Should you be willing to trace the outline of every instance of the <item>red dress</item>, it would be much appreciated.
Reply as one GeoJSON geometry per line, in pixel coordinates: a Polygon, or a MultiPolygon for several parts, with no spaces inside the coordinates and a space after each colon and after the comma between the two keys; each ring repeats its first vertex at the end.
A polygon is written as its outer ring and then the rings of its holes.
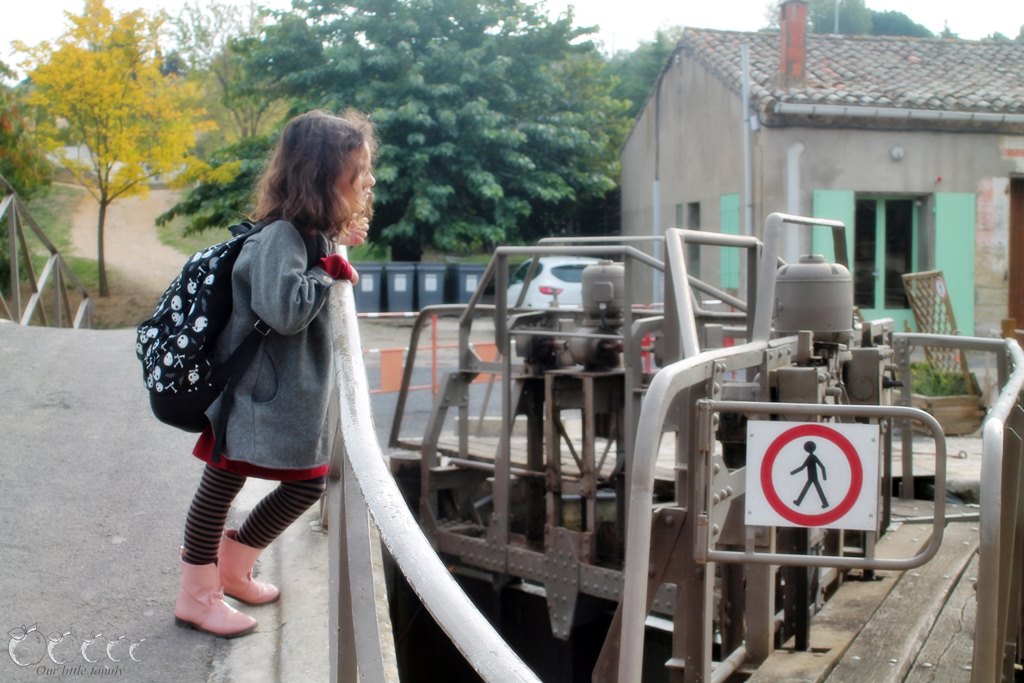
{"type": "Polygon", "coordinates": [[[286,470],[262,467],[242,461],[231,461],[223,452],[217,462],[213,461],[214,436],[212,427],[207,426],[201,434],[193,450],[194,455],[205,462],[210,466],[230,472],[240,476],[282,481],[299,481],[317,478],[329,474],[329,464],[307,469],[297,470],[286,470]]]}

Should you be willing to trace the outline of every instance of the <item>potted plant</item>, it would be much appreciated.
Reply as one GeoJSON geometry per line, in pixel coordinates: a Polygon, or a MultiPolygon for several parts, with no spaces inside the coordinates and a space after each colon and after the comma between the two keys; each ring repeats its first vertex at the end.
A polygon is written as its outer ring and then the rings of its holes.
{"type": "Polygon", "coordinates": [[[977,430],[983,421],[985,412],[981,404],[981,392],[973,373],[948,371],[934,363],[925,361],[911,364],[912,394],[912,405],[929,413],[939,422],[947,436],[953,436],[969,434],[977,430]]]}

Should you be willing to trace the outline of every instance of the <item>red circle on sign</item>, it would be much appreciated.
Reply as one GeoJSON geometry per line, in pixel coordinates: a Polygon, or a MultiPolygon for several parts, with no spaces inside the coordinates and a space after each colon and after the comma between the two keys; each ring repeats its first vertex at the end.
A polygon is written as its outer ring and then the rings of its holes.
{"type": "Polygon", "coordinates": [[[824,526],[836,521],[848,513],[858,499],[863,482],[863,470],[856,450],[846,437],[834,429],[822,425],[812,424],[805,424],[794,427],[783,432],[769,445],[761,465],[761,481],[763,492],[767,501],[778,514],[788,521],[801,526],[824,526]],[[850,489],[841,502],[832,510],[819,514],[805,514],[792,509],[785,505],[776,492],[771,477],[774,461],[785,446],[797,438],[815,436],[828,440],[838,446],[847,459],[851,473],[850,489]]]}

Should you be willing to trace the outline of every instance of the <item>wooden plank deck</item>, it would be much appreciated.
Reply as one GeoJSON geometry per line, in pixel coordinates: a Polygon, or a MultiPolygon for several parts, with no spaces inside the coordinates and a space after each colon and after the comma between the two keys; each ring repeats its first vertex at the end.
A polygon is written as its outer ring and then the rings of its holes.
{"type": "Polygon", "coordinates": [[[976,553],[972,558],[945,607],[940,614],[906,679],[906,683],[928,683],[969,679],[973,654],[977,601],[975,585],[978,573],[978,556],[976,553]]]}
{"type": "MultiPolygon", "coordinates": [[[[970,658],[973,651],[974,595],[972,579],[976,576],[978,538],[977,523],[957,522],[946,524],[942,544],[936,556],[925,565],[905,572],[879,570],[874,581],[846,581],[812,620],[809,652],[779,649],[750,677],[750,682],[789,681],[804,683],[853,683],[895,681],[968,681],[970,658]]],[[[876,553],[882,557],[907,557],[918,553],[930,539],[930,525],[904,524],[880,538],[876,553]]],[[[903,516],[922,514],[931,504],[923,501],[895,501],[894,512],[903,516]]],[[[947,506],[947,514],[963,513],[963,507],[947,506]]]]}
{"type": "MultiPolygon", "coordinates": [[[[940,619],[978,547],[978,532],[972,523],[950,523],[945,529],[942,545],[934,558],[921,567],[904,573],[891,592],[860,631],[829,677],[825,680],[829,683],[849,683],[903,681],[914,666],[919,654],[937,623],[948,621],[940,619]]],[[[942,671],[943,681],[970,680],[969,670],[954,669],[942,671]]],[[[953,607],[962,621],[964,615],[959,615],[962,604],[953,607]]],[[[974,624],[972,619],[968,627],[973,632],[974,624]]]]}

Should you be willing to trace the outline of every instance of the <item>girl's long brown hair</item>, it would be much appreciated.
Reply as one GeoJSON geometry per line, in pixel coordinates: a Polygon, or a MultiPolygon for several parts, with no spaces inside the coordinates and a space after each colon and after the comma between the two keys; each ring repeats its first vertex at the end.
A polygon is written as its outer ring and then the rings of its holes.
{"type": "Polygon", "coordinates": [[[364,149],[369,149],[371,163],[376,154],[377,144],[373,125],[364,114],[351,110],[340,116],[321,110],[314,110],[294,117],[287,123],[273,152],[256,190],[256,208],[251,218],[255,221],[286,219],[304,231],[324,232],[329,238],[336,238],[355,216],[361,213],[369,218],[372,211],[372,194],[364,205],[353,206],[343,197],[339,188],[355,181],[359,170],[359,157],[364,149]]]}

